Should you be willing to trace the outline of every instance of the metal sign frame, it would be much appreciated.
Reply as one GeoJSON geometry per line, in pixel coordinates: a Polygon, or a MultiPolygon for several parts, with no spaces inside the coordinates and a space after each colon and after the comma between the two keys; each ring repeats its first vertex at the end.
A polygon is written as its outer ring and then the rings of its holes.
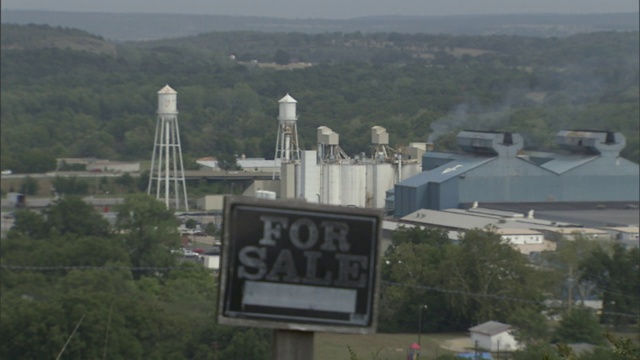
{"type": "Polygon", "coordinates": [[[223,228],[221,265],[218,299],[218,320],[219,324],[307,331],[340,332],[365,334],[376,332],[380,277],[378,264],[382,219],[382,210],[314,204],[296,200],[277,200],[226,195],[223,228]]]}

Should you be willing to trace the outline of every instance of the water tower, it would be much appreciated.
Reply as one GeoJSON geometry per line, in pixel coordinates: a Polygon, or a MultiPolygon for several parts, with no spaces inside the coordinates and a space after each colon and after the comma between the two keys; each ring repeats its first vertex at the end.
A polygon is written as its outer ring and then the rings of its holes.
{"type": "Polygon", "coordinates": [[[275,155],[275,160],[280,159],[282,163],[289,163],[299,161],[301,157],[301,153],[299,148],[297,127],[296,125],[298,117],[296,113],[296,100],[287,93],[283,98],[279,100],[279,114],[278,119],[279,123],[275,155]]]}
{"type": "Polygon", "coordinates": [[[154,193],[157,199],[165,202],[167,208],[173,207],[177,209],[183,208],[188,211],[188,205],[179,131],[177,113],[177,92],[167,85],[158,92],[158,116],[150,172],[150,176],[147,191],[150,195],[154,193]]]}

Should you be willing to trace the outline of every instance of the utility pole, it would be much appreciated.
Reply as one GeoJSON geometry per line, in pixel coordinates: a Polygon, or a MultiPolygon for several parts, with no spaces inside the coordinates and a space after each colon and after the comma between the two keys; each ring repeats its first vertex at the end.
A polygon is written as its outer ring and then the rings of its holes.
{"type": "Polygon", "coordinates": [[[569,269],[568,288],[568,311],[570,312],[572,308],[573,298],[573,266],[569,264],[569,269]]]}
{"type": "Polygon", "coordinates": [[[474,352],[474,360],[478,360],[479,359],[478,346],[478,340],[475,341],[474,352]]]}
{"type": "Polygon", "coordinates": [[[422,346],[421,345],[421,339],[422,321],[422,310],[428,308],[428,306],[423,304],[419,306],[419,315],[418,334],[418,345],[422,346]]]}

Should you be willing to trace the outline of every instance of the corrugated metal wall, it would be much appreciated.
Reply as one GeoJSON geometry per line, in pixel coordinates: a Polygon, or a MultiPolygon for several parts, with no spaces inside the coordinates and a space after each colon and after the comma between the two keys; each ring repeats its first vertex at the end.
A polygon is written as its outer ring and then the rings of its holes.
{"type": "Polygon", "coordinates": [[[558,198],[561,194],[560,182],[557,175],[534,164],[518,158],[498,158],[468,172],[459,181],[459,203],[470,203],[475,201],[484,202],[543,202],[558,198]]]}
{"type": "Polygon", "coordinates": [[[465,173],[464,178],[459,181],[459,199],[461,203],[470,203],[474,201],[485,202],[538,202],[561,201],[583,202],[590,201],[638,201],[640,196],[639,187],[638,165],[623,159],[618,160],[601,157],[577,167],[563,174],[556,174],[519,159],[498,159],[465,173]]]}

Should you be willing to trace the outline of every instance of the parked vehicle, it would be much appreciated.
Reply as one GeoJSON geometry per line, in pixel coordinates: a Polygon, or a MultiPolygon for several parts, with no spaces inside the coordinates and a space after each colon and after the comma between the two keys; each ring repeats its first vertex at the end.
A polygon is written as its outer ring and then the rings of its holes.
{"type": "Polygon", "coordinates": [[[185,257],[196,257],[199,255],[198,253],[191,250],[184,248],[180,248],[182,249],[171,250],[171,252],[177,254],[181,255],[185,257]]]}

